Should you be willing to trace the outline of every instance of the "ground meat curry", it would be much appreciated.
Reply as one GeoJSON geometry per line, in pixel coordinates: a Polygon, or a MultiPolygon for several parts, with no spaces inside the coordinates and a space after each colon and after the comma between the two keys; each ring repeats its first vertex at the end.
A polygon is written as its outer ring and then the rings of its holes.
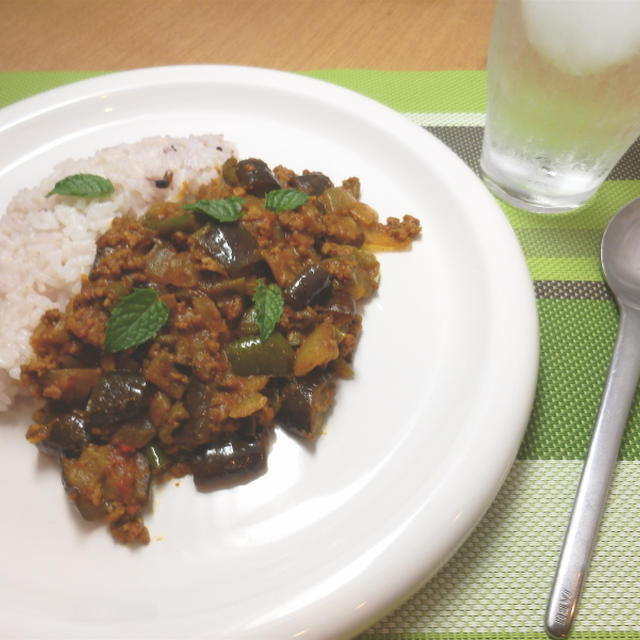
{"type": "Polygon", "coordinates": [[[360,182],[352,177],[336,187],[325,175],[306,171],[299,175],[280,166],[272,170],[260,159],[231,160],[223,166],[220,178],[181,203],[158,202],[142,218],[118,217],[98,240],[94,266],[65,310],[46,311],[32,337],[33,358],[23,367],[22,380],[44,401],[26,435],[42,451],[59,457],[64,487],[84,519],[107,521],[115,539],[125,543],[147,543],[150,537],[142,519],[152,480],[191,474],[198,484],[244,477],[264,471],[274,423],[303,438],[316,439],[332,404],[336,379],[353,375],[350,364],[362,323],[355,306],[378,288],[379,264],[371,250],[407,248],[420,231],[418,221],[410,216],[381,223],[375,211],[360,201],[360,182]],[[122,343],[122,331],[131,339],[122,343]]]}

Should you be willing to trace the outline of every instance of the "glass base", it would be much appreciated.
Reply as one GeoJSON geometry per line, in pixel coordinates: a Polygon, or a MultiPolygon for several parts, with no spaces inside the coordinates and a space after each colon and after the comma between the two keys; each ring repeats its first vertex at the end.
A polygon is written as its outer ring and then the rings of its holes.
{"type": "Polygon", "coordinates": [[[568,196],[553,196],[533,193],[499,183],[488,174],[482,165],[481,169],[481,176],[485,184],[493,194],[511,206],[534,213],[551,214],[570,213],[582,207],[591,197],[595,193],[596,189],[591,190],[587,193],[575,194],[568,196]]]}

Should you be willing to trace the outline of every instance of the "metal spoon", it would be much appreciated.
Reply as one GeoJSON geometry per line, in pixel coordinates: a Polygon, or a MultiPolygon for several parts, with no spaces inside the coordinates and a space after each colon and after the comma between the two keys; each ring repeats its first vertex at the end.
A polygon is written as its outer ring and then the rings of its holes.
{"type": "Polygon", "coordinates": [[[640,197],[623,207],[609,222],[602,237],[601,258],[604,275],[618,303],[620,310],[620,321],[615,345],[588,451],[565,538],[548,604],[545,621],[547,633],[554,638],[564,638],[569,633],[598,530],[613,471],[640,373],[640,197]]]}

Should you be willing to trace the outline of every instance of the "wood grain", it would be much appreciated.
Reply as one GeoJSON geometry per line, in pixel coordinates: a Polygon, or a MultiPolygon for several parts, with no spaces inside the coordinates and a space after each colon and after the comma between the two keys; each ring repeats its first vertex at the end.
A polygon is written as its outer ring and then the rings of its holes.
{"type": "Polygon", "coordinates": [[[290,70],[329,68],[359,68],[401,70],[485,69],[493,0],[26,0],[0,0],[0,70],[111,70],[170,64],[205,63],[250,65],[290,70]]]}

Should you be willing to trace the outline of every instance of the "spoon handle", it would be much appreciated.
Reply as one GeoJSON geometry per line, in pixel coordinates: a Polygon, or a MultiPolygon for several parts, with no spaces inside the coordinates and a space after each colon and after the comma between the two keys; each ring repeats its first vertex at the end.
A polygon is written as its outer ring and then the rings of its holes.
{"type": "Polygon", "coordinates": [[[640,372],[640,311],[622,306],[618,333],[590,443],[565,538],[548,604],[545,621],[547,633],[554,638],[565,638],[570,630],[597,533],[611,478],[640,372]]]}

